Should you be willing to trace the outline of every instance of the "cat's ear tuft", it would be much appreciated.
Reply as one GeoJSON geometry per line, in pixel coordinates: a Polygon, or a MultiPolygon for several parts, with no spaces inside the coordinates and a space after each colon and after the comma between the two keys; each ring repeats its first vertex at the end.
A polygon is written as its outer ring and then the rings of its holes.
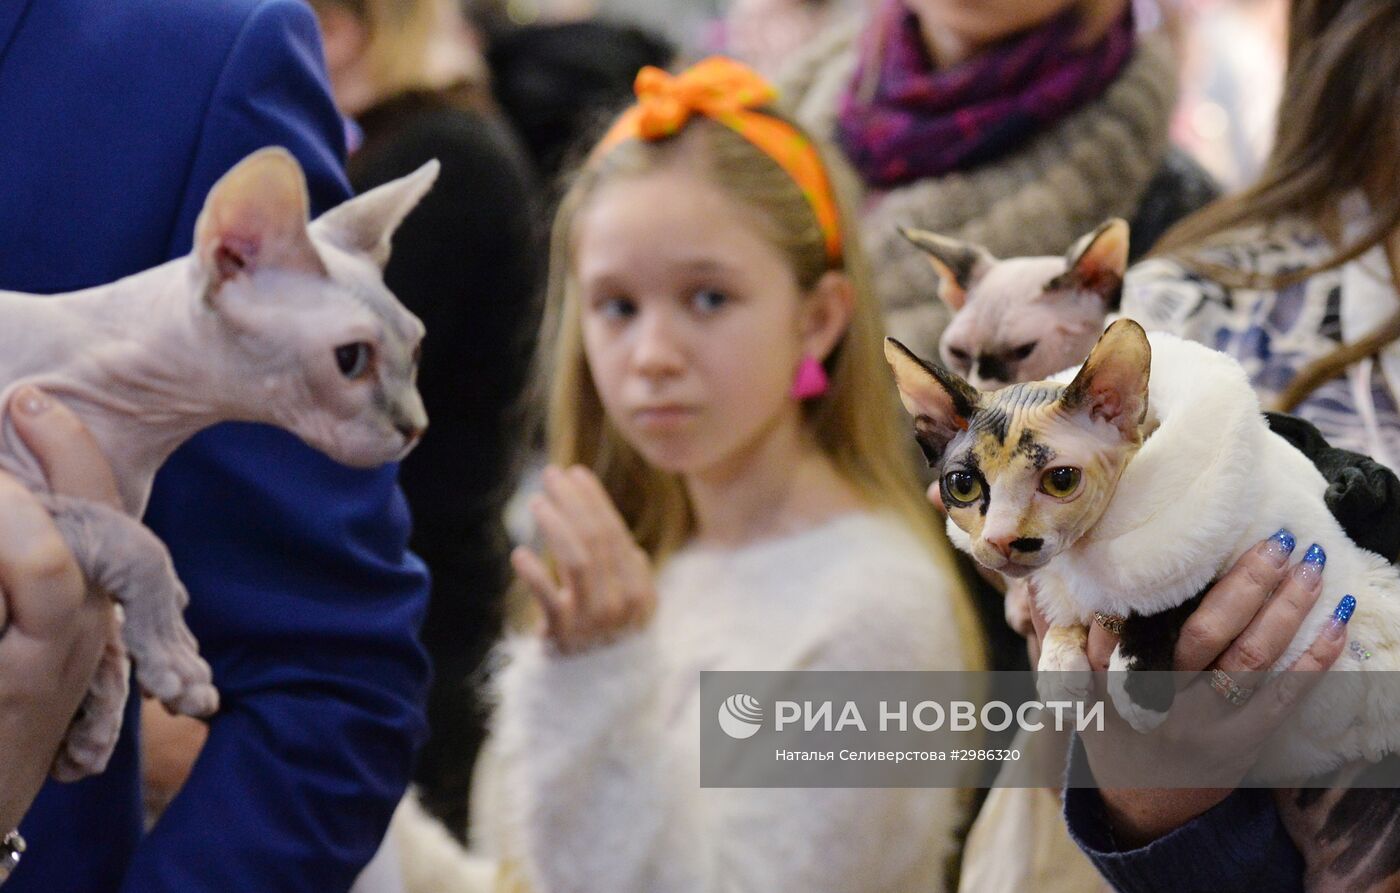
{"type": "Polygon", "coordinates": [[[1141,426],[1146,416],[1151,355],[1151,349],[1145,332],[1138,323],[1130,319],[1121,319],[1111,325],[1101,336],[1078,373],[1060,397],[1060,403],[1067,411],[1088,414],[1090,418],[1108,422],[1116,427],[1127,441],[1138,442],[1141,436],[1141,426]]]}
{"type": "Polygon", "coordinates": [[[274,268],[325,276],[325,268],[309,237],[307,228],[309,200],[302,168],[285,148],[269,147],[254,152],[222,176],[212,188],[195,225],[194,254],[207,275],[211,296],[224,282],[240,274],[262,268],[274,268]]]}
{"type": "Polygon", "coordinates": [[[973,287],[996,261],[995,257],[982,246],[950,238],[925,230],[900,226],[899,231],[906,239],[925,253],[940,280],[938,296],[955,312],[963,308],[973,287]]]}
{"type": "Polygon", "coordinates": [[[1046,292],[1052,292],[1070,289],[1095,293],[1103,299],[1106,307],[1116,306],[1120,296],[1128,261],[1130,232],[1128,223],[1120,218],[1111,218],[1098,226],[1095,230],[1079,239],[1066,255],[1067,271],[1046,284],[1046,292]]]}
{"type": "Polygon", "coordinates": [[[349,251],[367,255],[382,269],[389,261],[392,236],[403,221],[432,187],[440,171],[440,162],[433,158],[411,173],[379,186],[332,209],[316,220],[312,228],[315,234],[349,251]]]}
{"type": "Polygon", "coordinates": [[[959,432],[967,429],[970,418],[977,411],[980,393],[955,373],[921,359],[896,339],[886,337],[884,349],[886,358],[892,368],[903,405],[915,419],[920,444],[932,464],[936,463],[951,439],[959,432]]]}

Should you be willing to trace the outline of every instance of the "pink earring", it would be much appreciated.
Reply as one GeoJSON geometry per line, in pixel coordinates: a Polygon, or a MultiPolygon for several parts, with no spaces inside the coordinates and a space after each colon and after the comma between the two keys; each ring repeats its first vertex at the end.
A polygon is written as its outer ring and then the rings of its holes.
{"type": "Polygon", "coordinates": [[[790,393],[794,399],[803,400],[822,396],[827,392],[829,385],[828,377],[821,363],[813,356],[809,354],[804,356],[797,370],[790,393]]]}

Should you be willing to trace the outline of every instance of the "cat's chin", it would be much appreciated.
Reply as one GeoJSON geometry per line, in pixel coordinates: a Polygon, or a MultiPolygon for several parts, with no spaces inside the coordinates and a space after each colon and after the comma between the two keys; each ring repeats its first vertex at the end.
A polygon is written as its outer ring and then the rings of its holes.
{"type": "Polygon", "coordinates": [[[1006,577],[1017,579],[1026,577],[1039,567],[1024,565],[1016,562],[1006,561],[1002,567],[992,569],[1006,577]]]}

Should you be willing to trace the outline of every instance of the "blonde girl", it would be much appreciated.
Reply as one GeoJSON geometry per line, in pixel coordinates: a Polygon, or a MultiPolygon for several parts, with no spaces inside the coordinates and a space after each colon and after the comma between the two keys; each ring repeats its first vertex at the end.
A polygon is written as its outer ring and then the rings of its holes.
{"type": "Polygon", "coordinates": [[[715,57],[674,78],[650,68],[638,76],[639,103],[619,118],[563,201],[554,227],[549,305],[549,469],[531,507],[549,554],[518,548],[512,562],[540,611],[536,627],[507,641],[495,727],[498,790],[492,806],[510,881],[535,891],[880,891],[941,889],[964,815],[962,796],[951,790],[701,789],[699,785],[699,673],[703,670],[979,669],[982,649],[972,610],[913,476],[881,356],[881,324],[848,223],[817,149],[802,131],[772,110],[773,90],[746,67],[715,57]]]}

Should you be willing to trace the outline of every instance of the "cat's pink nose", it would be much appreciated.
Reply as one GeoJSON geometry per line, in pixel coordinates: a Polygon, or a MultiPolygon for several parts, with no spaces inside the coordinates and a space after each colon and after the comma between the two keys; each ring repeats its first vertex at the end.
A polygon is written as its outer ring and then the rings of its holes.
{"type": "Polygon", "coordinates": [[[989,538],[984,538],[986,543],[992,547],[997,552],[1005,558],[1010,559],[1011,543],[1015,536],[1005,536],[1007,537],[989,538]]]}
{"type": "Polygon", "coordinates": [[[1019,537],[1014,534],[1009,534],[1005,536],[993,537],[984,537],[985,541],[994,549],[1005,558],[1010,559],[1013,551],[1019,552],[1023,554],[1038,552],[1043,546],[1042,538],[1019,537]]]}

